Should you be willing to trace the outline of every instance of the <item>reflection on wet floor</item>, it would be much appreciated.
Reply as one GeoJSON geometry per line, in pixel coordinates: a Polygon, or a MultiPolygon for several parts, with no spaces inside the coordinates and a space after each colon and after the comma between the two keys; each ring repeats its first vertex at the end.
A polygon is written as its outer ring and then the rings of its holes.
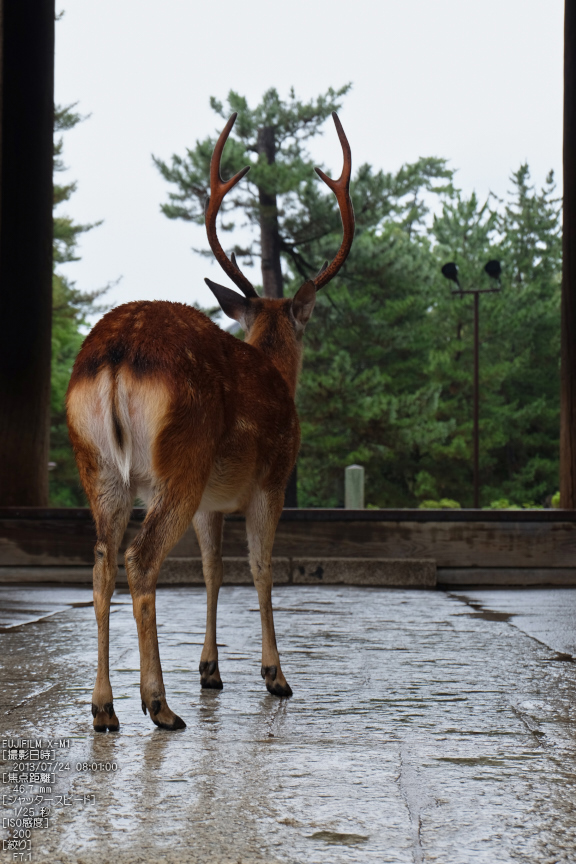
{"type": "MultiPolygon", "coordinates": [[[[75,794],[95,795],[95,806],[59,808],[52,829],[33,833],[33,861],[60,862],[303,862],[441,862],[447,864],[510,862],[573,862],[576,858],[574,764],[576,753],[574,705],[576,673],[570,646],[576,646],[576,591],[445,593],[344,587],[279,586],[275,591],[277,633],[284,670],[295,694],[290,701],[268,696],[260,677],[259,621],[253,588],[228,586],[222,591],[219,614],[220,666],[225,690],[200,692],[197,670],[205,616],[204,593],[198,588],[166,588],[157,592],[160,645],[169,703],[189,726],[175,734],[156,729],[140,709],[137,636],[128,595],[119,595],[111,623],[111,675],[120,733],[92,734],[90,704],[96,657],[96,628],[88,597],[52,597],[65,611],[0,634],[1,677],[0,730],[3,736],[71,736],[71,772],[64,785],[75,794]],[[75,771],[75,764],[117,762],[118,771],[75,771]]],[[[19,598],[40,609],[50,602],[41,595],[19,598]]]]}

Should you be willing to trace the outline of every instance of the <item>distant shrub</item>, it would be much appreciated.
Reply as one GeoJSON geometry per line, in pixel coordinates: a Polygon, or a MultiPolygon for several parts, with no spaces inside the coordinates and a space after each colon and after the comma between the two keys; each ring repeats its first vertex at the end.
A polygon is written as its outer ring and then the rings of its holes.
{"type": "Polygon", "coordinates": [[[443,498],[438,501],[434,500],[426,500],[421,502],[418,509],[461,509],[460,503],[452,499],[443,498]]]}
{"type": "Polygon", "coordinates": [[[512,503],[507,499],[503,498],[491,502],[489,506],[482,509],[493,510],[512,510],[535,509],[543,509],[541,506],[532,501],[523,503],[520,505],[512,503]]]}

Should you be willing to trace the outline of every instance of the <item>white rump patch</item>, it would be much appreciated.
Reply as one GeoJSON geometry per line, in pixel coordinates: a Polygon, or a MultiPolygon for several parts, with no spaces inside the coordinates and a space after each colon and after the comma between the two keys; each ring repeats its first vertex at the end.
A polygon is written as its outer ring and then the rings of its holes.
{"type": "Polygon", "coordinates": [[[147,487],[154,483],[151,459],[152,445],[163,424],[169,397],[164,387],[145,381],[140,382],[121,372],[117,377],[114,397],[114,382],[110,369],[103,369],[92,383],[84,382],[72,392],[69,407],[74,425],[83,436],[94,445],[98,452],[101,463],[111,467],[125,486],[137,486],[145,496],[147,487]],[[114,409],[120,429],[122,445],[119,443],[114,420],[114,409]]]}

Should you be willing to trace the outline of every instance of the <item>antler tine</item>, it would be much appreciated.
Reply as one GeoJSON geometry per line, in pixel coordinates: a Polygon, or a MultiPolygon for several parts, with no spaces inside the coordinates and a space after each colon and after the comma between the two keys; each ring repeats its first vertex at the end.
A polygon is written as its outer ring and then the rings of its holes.
{"type": "Polygon", "coordinates": [[[210,165],[210,195],[207,199],[205,209],[205,219],[208,241],[216,259],[225,272],[246,297],[258,297],[257,293],[250,282],[239,269],[234,256],[232,261],[227,257],[217,237],[216,220],[221,204],[225,196],[250,170],[250,166],[247,166],[227,181],[223,181],[220,174],[221,158],[224,147],[238,114],[234,113],[229,119],[215,146],[210,165]]]}
{"type": "Polygon", "coordinates": [[[351,173],[351,150],[342,126],[337,114],[333,111],[332,115],[343,152],[344,162],[341,177],[337,180],[333,180],[320,169],[316,167],[315,170],[318,175],[334,193],[338,202],[343,228],[343,239],[339,250],[330,265],[323,267],[313,281],[318,291],[333,278],[343,265],[349,253],[353,241],[355,224],[353,207],[349,192],[349,188],[351,173]]]}

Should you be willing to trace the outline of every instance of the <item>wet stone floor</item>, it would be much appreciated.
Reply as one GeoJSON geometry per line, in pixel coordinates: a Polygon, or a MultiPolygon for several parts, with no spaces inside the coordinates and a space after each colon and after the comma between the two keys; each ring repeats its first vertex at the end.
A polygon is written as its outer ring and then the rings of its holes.
{"type": "MultiPolygon", "coordinates": [[[[75,862],[192,862],[338,864],[346,862],[438,862],[444,864],[523,862],[546,864],[576,861],[576,663],[576,590],[444,592],[288,585],[274,589],[276,627],[283,668],[295,694],[290,701],[268,696],[260,676],[260,627],[255,590],[246,586],[222,589],[219,611],[220,668],[224,684],[223,692],[201,692],[197,670],[204,630],[204,590],[187,586],[158,590],[159,638],[169,704],[189,725],[175,734],[154,728],[140,708],[137,638],[128,594],[116,593],[111,618],[111,677],[120,732],[93,734],[90,707],[96,660],[96,629],[89,588],[0,588],[0,736],[2,743],[20,740],[68,741],[51,787],[44,794],[48,826],[31,829],[31,856],[4,850],[0,861],[75,862]]],[[[3,818],[9,818],[32,796],[34,816],[40,812],[39,785],[24,786],[20,804],[8,778],[13,762],[3,763],[3,818]]],[[[16,828],[3,829],[3,840],[14,839],[16,828]]]]}

